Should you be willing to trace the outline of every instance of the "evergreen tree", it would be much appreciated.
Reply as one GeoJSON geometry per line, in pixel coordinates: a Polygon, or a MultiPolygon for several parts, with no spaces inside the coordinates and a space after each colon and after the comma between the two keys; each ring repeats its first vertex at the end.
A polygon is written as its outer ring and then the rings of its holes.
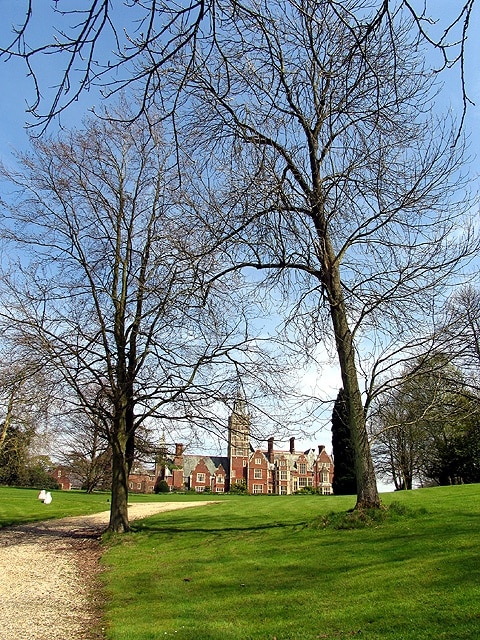
{"type": "Polygon", "coordinates": [[[352,444],[348,416],[348,408],[345,392],[342,387],[339,392],[335,403],[332,415],[332,442],[334,462],[333,492],[338,495],[347,495],[356,494],[357,490],[354,464],[354,450],[352,444]]]}

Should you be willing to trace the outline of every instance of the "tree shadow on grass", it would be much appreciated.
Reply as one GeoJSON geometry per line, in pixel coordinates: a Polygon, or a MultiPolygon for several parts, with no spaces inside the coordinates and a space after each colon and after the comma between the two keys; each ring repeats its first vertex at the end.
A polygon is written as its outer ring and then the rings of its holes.
{"type": "Polygon", "coordinates": [[[306,520],[283,523],[282,522],[263,524],[240,525],[212,526],[198,526],[198,519],[182,526],[172,523],[171,525],[154,522],[150,523],[148,519],[144,521],[137,521],[131,525],[131,532],[138,533],[166,534],[170,535],[177,534],[202,533],[207,534],[220,534],[234,532],[250,532],[266,530],[303,528],[309,523],[306,520]]]}

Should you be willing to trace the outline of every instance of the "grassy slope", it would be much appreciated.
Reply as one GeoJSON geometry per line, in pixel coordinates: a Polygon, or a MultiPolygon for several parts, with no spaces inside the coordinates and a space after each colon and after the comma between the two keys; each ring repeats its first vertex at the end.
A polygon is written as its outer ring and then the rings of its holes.
{"type": "MultiPolygon", "coordinates": [[[[296,639],[363,637],[378,640],[461,640],[480,636],[480,564],[479,560],[480,484],[385,495],[384,502],[397,501],[424,512],[363,530],[336,530],[313,526],[315,516],[352,507],[354,498],[330,497],[221,497],[216,505],[163,514],[134,525],[136,532],[111,543],[104,558],[110,570],[104,575],[111,598],[108,611],[110,640],[150,640],[169,637],[197,640],[296,639]]],[[[45,505],[36,500],[37,490],[0,488],[0,526],[54,517],[108,510],[108,495],[73,492],[54,492],[52,505],[45,505]]],[[[131,496],[131,501],[172,500],[172,496],[131,496]]],[[[174,498],[181,501],[198,498],[186,495],[174,498]]]]}
{"type": "Polygon", "coordinates": [[[110,640],[150,640],[173,637],[183,640],[239,640],[254,639],[299,640],[358,637],[379,640],[457,640],[478,637],[480,627],[479,548],[480,484],[384,495],[384,502],[399,501],[416,510],[421,508],[427,511],[360,530],[337,530],[311,526],[316,515],[352,507],[353,498],[331,497],[224,497],[219,504],[160,515],[135,524],[135,532],[111,544],[104,558],[109,570],[105,575],[110,599],[108,614],[110,640]]]}

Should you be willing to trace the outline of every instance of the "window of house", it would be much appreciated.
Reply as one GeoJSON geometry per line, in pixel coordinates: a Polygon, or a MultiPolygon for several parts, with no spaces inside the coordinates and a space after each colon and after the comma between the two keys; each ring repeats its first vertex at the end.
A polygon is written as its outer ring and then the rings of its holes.
{"type": "Polygon", "coordinates": [[[285,460],[281,460],[280,462],[280,466],[286,466],[286,462],[285,460]]]}
{"type": "Polygon", "coordinates": [[[321,477],[321,481],[325,483],[327,483],[329,480],[329,476],[328,472],[322,472],[321,477]]]}
{"type": "Polygon", "coordinates": [[[309,486],[313,486],[313,479],[312,477],[308,477],[307,480],[307,485],[309,486]]]}
{"type": "Polygon", "coordinates": [[[254,469],[254,478],[257,479],[261,479],[262,477],[262,469],[254,469]]]}
{"type": "Polygon", "coordinates": [[[322,490],[322,494],[325,495],[330,495],[330,491],[328,487],[323,487],[322,490]]]}
{"type": "Polygon", "coordinates": [[[197,472],[196,477],[197,482],[201,483],[205,483],[205,473],[198,473],[197,472]]]}
{"type": "Polygon", "coordinates": [[[134,487],[134,483],[132,482],[129,483],[129,487],[132,491],[134,487]]]}
{"type": "Polygon", "coordinates": [[[259,484],[254,484],[253,487],[253,492],[254,494],[258,494],[263,493],[263,485],[259,484]]]}
{"type": "Polygon", "coordinates": [[[217,483],[219,484],[223,484],[224,482],[224,476],[222,475],[218,475],[217,478],[217,483]]]}
{"type": "Polygon", "coordinates": [[[298,480],[298,485],[299,487],[303,487],[307,486],[307,478],[303,477],[300,477],[298,480]]]}
{"type": "Polygon", "coordinates": [[[281,486],[280,489],[280,494],[283,495],[287,495],[287,487],[285,486],[281,486]]]}
{"type": "Polygon", "coordinates": [[[260,465],[262,464],[262,459],[260,458],[255,458],[255,464],[260,465]]]}
{"type": "Polygon", "coordinates": [[[196,488],[195,486],[195,491],[201,493],[199,492],[204,492],[205,488],[204,486],[197,486],[196,488]]]}
{"type": "Polygon", "coordinates": [[[306,463],[299,463],[299,473],[302,474],[306,474],[306,463]]]}
{"type": "Polygon", "coordinates": [[[224,492],[224,488],[223,487],[219,487],[217,485],[216,489],[216,492],[224,492]]]}
{"type": "Polygon", "coordinates": [[[287,471],[281,471],[280,474],[280,479],[283,480],[287,480],[287,471]]]}
{"type": "Polygon", "coordinates": [[[247,462],[245,459],[243,462],[243,467],[246,467],[247,466],[247,462]]]}
{"type": "Polygon", "coordinates": [[[141,489],[142,488],[142,484],[140,483],[141,482],[137,483],[137,489],[141,489]]]}

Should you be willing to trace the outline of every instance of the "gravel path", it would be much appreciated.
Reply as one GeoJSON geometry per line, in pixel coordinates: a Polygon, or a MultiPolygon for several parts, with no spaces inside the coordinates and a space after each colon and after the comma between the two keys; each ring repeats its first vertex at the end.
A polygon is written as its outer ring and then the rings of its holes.
{"type": "MultiPolygon", "coordinates": [[[[99,514],[39,522],[0,530],[0,640],[99,640],[105,637],[102,627],[102,596],[96,577],[101,569],[98,561],[101,554],[100,536],[109,521],[109,512],[103,512],[99,514]]],[[[164,511],[206,505],[209,501],[199,502],[169,503],[140,503],[129,506],[129,520],[139,519],[164,511]]]]}

